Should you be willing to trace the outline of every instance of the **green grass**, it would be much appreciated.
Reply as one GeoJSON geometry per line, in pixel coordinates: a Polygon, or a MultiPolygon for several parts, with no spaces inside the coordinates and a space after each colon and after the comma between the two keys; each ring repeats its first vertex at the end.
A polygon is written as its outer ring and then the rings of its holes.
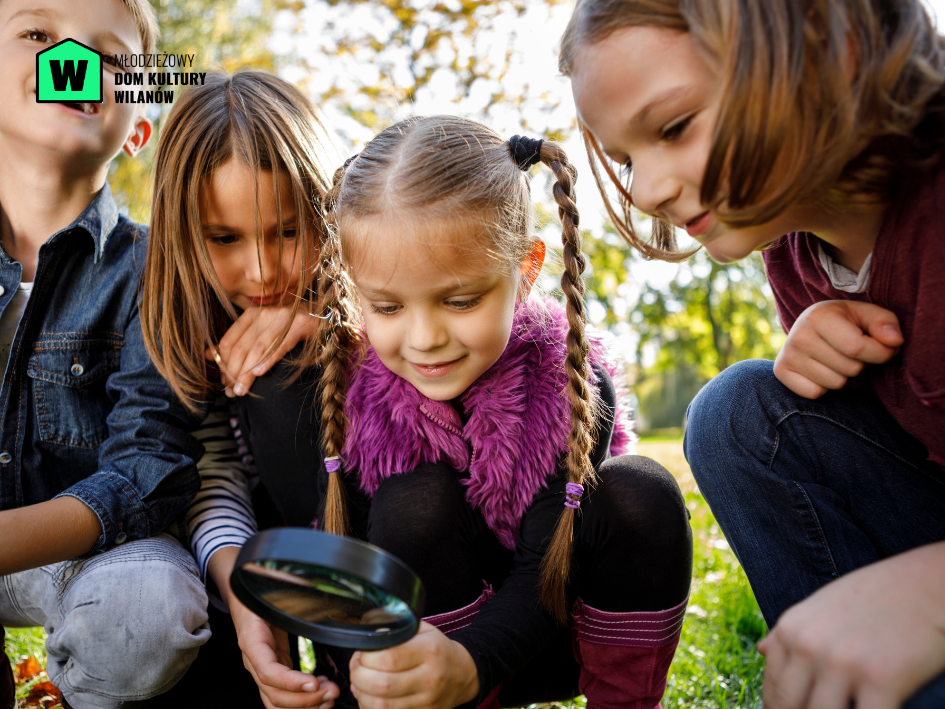
{"type": "MultiPolygon", "coordinates": [[[[45,645],[45,634],[42,628],[6,628],[5,649],[15,671],[16,665],[31,656],[37,659],[41,666],[45,667],[46,658],[45,645]]],[[[36,683],[48,679],[44,674],[26,683],[17,686],[16,698],[20,700],[24,699],[29,693],[30,688],[36,683]]]]}
{"type": "MultiPolygon", "coordinates": [[[[765,624],[743,572],[720,532],[708,506],[698,490],[682,452],[681,438],[660,436],[641,440],[638,453],[654,458],[673,473],[682,488],[691,515],[694,540],[694,579],[683,633],[670,673],[663,708],[680,707],[700,709],[755,709],[761,706],[761,686],[764,659],[756,652],[755,644],[766,632],[765,624]]],[[[6,648],[12,662],[20,662],[31,654],[45,664],[44,635],[41,629],[7,629],[6,648]]],[[[535,705],[535,709],[555,707],[586,707],[584,699],[580,697],[569,704],[535,705]]],[[[302,643],[303,666],[314,661],[309,645],[302,643]]],[[[21,686],[18,696],[27,692],[27,688],[21,686]]]]}

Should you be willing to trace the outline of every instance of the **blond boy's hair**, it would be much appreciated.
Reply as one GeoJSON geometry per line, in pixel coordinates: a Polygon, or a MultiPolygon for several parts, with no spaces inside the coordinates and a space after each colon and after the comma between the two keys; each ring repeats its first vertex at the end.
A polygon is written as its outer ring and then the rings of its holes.
{"type": "Polygon", "coordinates": [[[131,13],[142,44],[143,53],[152,54],[156,52],[156,46],[160,31],[155,11],[149,0],[121,0],[122,4],[126,6],[131,13]]]}

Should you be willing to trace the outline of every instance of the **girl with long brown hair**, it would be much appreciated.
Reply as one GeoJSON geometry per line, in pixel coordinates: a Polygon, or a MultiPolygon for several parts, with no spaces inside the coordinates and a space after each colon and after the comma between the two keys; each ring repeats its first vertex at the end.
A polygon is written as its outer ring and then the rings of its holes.
{"type": "MultiPolygon", "coordinates": [[[[210,407],[203,425],[194,432],[207,451],[198,465],[203,483],[185,518],[187,532],[203,577],[212,584],[232,618],[245,665],[259,689],[265,706],[330,706],[339,691],[333,683],[293,670],[288,636],[255,616],[232,595],[228,581],[240,546],[262,525],[310,526],[319,508],[318,467],[297,479],[287,480],[276,457],[316,443],[322,436],[310,417],[312,400],[304,394],[318,379],[316,339],[306,337],[317,329],[317,280],[333,278],[332,266],[319,261],[326,235],[321,203],[340,159],[318,113],[298,89],[270,73],[242,70],[234,74],[209,74],[204,85],[190,87],[175,104],[163,129],[157,155],[151,231],[142,283],[141,319],[149,354],[184,404],[193,410],[210,407]],[[266,407],[274,403],[292,422],[266,437],[265,445],[252,445],[267,421],[226,399],[245,394],[252,382],[301,341],[298,353],[279,367],[279,377],[298,382],[287,394],[272,383],[275,373],[263,380],[266,407]]],[[[242,400],[247,404],[260,400],[258,387],[242,400]]],[[[211,609],[211,622],[221,626],[229,622],[211,609]]],[[[235,667],[214,669],[234,671],[234,683],[243,677],[235,667]]],[[[320,451],[307,456],[320,461],[320,451]]]]}
{"type": "Polygon", "coordinates": [[[563,40],[559,67],[569,76],[600,190],[616,189],[620,208],[607,207],[624,238],[646,256],[679,261],[693,252],[677,248],[674,229],[685,230],[717,260],[730,263],[761,248],[787,340],[775,362],[739,362],[707,385],[690,406],[685,448],[694,476],[744,567],[772,632],[758,647],[767,657],[764,695],[766,708],[945,706],[945,595],[945,476],[945,324],[940,305],[944,293],[945,229],[940,207],[945,201],[945,44],[919,0],[579,0],[563,40]],[[640,232],[629,219],[631,205],[654,217],[652,231],[640,232]]]}
{"type": "Polygon", "coordinates": [[[357,329],[333,326],[320,329],[317,346],[322,359],[321,413],[330,483],[322,525],[335,533],[353,533],[396,554],[419,573],[428,591],[427,618],[414,640],[387,651],[355,654],[349,663],[351,687],[361,706],[511,706],[587,694],[590,707],[658,706],[680,631],[691,575],[691,538],[685,506],[672,476],[652,461],[627,454],[633,441],[619,377],[598,334],[586,330],[581,239],[574,189],[576,173],[559,144],[517,137],[508,142],[478,123],[450,116],[406,119],[379,134],[338,172],[328,197],[330,234],[322,260],[342,258],[351,281],[334,280],[320,299],[321,316],[330,319],[356,296],[364,316],[364,348],[357,329]],[[544,245],[532,232],[533,210],[526,171],[539,162],[551,169],[562,226],[565,304],[529,295],[546,255],[544,245]],[[371,499],[366,524],[349,521],[342,482],[353,479],[371,499]]]}

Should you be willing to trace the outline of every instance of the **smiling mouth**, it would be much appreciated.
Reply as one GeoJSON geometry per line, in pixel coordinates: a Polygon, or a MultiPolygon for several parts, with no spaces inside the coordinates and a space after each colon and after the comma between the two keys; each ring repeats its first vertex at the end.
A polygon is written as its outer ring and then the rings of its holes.
{"type": "Polygon", "coordinates": [[[98,104],[86,102],[64,101],[59,103],[74,110],[79,111],[87,115],[94,115],[98,113],[98,104]]]}
{"type": "Polygon", "coordinates": [[[422,376],[427,377],[438,377],[446,375],[456,367],[462,359],[462,357],[457,359],[433,364],[424,364],[410,363],[413,368],[422,376]]]}

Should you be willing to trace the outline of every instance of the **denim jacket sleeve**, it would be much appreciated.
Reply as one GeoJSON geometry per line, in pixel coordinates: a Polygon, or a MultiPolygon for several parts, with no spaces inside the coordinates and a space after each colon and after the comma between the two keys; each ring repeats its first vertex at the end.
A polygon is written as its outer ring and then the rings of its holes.
{"type": "Polygon", "coordinates": [[[203,447],[189,432],[203,417],[189,415],[155,367],[145,349],[138,311],[135,306],[133,316],[125,329],[119,369],[109,376],[106,389],[115,403],[107,419],[109,435],[99,449],[99,467],[95,473],[79,481],[60,494],[77,498],[89,506],[98,516],[103,529],[94,550],[158,534],[185,509],[201,485],[195,463],[203,453],[203,447]]]}

